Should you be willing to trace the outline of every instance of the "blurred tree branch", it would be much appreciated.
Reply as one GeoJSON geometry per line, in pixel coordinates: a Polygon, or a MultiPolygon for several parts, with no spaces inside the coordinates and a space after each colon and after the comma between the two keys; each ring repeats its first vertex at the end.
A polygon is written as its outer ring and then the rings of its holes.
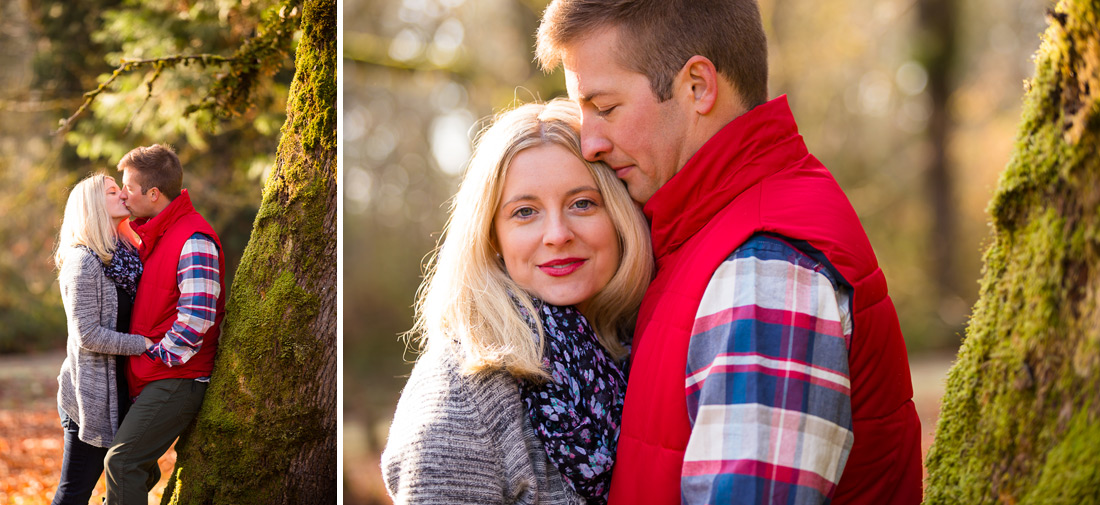
{"type": "Polygon", "coordinates": [[[0,99],[0,111],[21,112],[40,112],[73,107],[78,103],[76,99],[27,100],[20,100],[0,99]]]}
{"type": "Polygon", "coordinates": [[[424,57],[420,57],[406,61],[400,61],[389,56],[387,49],[393,42],[369,33],[347,31],[343,32],[344,48],[342,58],[360,63],[399,70],[422,72],[431,71],[443,72],[467,80],[471,79],[475,73],[475,69],[471,68],[468,58],[460,56],[453,59],[451,63],[443,65],[435,63],[424,57]]]}

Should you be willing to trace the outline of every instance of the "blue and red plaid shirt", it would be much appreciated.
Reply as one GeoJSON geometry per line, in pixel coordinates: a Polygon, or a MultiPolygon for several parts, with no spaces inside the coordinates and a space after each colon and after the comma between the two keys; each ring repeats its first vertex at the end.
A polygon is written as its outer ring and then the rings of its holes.
{"type": "Polygon", "coordinates": [[[848,356],[852,327],[848,288],[839,285],[826,267],[777,237],[757,235],[735,250],[713,274],[698,309],[689,346],[685,386],[692,430],[685,456],[680,485],[684,504],[723,503],[776,503],[795,504],[826,503],[838,483],[853,443],[848,356]]]}
{"type": "Polygon", "coordinates": [[[161,340],[147,351],[152,357],[161,361],[169,367],[185,363],[200,350],[203,342],[203,337],[214,324],[216,319],[216,304],[221,291],[219,276],[218,250],[214,241],[202,233],[196,233],[187,240],[181,252],[176,275],[181,297],[177,305],[177,320],[161,340]]]}

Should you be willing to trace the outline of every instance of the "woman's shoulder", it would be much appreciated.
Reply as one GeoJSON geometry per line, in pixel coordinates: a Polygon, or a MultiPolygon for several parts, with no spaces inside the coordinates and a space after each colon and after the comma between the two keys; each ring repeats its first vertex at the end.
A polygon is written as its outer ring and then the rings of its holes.
{"type": "Polygon", "coordinates": [[[64,259],[62,264],[60,276],[63,278],[97,273],[101,274],[103,265],[99,258],[90,248],[80,245],[69,247],[64,253],[64,259]]]}
{"type": "Polygon", "coordinates": [[[432,503],[491,503],[499,500],[504,484],[502,470],[508,457],[523,453],[522,430],[521,403],[513,380],[514,397],[491,392],[506,390],[510,377],[499,373],[463,374],[455,348],[430,348],[420,356],[399,401],[381,458],[383,475],[390,493],[401,501],[432,503]],[[511,417],[516,427],[511,429],[497,419],[511,417]]]}
{"type": "Polygon", "coordinates": [[[419,396],[422,401],[426,400],[442,408],[453,408],[476,406],[496,396],[506,396],[510,389],[515,389],[515,381],[502,372],[496,371],[468,373],[462,370],[461,351],[457,346],[440,345],[427,349],[418,359],[402,394],[402,400],[407,396],[419,396]]]}
{"type": "Polygon", "coordinates": [[[469,374],[462,370],[457,351],[453,348],[432,348],[420,356],[402,392],[394,417],[391,435],[394,430],[411,434],[416,438],[428,432],[443,432],[477,438],[492,438],[490,431],[500,429],[502,418],[512,417],[521,406],[517,382],[504,372],[481,372],[469,374]]]}

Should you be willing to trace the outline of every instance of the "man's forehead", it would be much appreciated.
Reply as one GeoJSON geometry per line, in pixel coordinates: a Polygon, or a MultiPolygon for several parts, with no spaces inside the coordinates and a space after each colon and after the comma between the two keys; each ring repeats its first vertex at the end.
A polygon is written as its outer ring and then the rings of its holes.
{"type": "Polygon", "coordinates": [[[566,79],[566,85],[570,98],[582,102],[590,101],[600,95],[612,92],[624,69],[615,54],[618,40],[617,30],[609,29],[592,33],[581,38],[566,46],[562,53],[562,64],[566,79]]]}
{"type": "Polygon", "coordinates": [[[141,186],[138,182],[136,172],[132,169],[123,169],[122,178],[122,182],[124,186],[139,187],[141,186]]]}

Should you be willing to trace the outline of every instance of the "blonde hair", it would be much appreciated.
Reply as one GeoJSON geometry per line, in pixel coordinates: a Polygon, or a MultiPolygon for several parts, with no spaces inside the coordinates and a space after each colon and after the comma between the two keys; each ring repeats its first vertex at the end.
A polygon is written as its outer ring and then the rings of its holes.
{"type": "Polygon", "coordinates": [[[643,215],[612,171],[603,164],[585,162],[581,154],[579,133],[580,115],[575,103],[557,98],[545,104],[531,103],[499,115],[490,127],[477,136],[475,150],[454,200],[441,242],[427,266],[427,274],[418,292],[416,324],[407,335],[418,337],[424,348],[456,342],[462,351],[459,357],[465,374],[502,369],[519,378],[541,380],[549,377],[541,365],[545,333],[536,319],[537,339],[515,306],[512,296],[531,314],[536,314],[531,297],[509,277],[497,253],[493,222],[500,201],[507,169],[516,154],[531,147],[550,144],[563,146],[585,163],[604,199],[605,206],[619,238],[621,254],[619,267],[608,284],[589,300],[585,314],[603,346],[613,357],[620,358],[626,353],[622,342],[629,338],[638,307],[654,271],[648,228],[643,215]]]}
{"type": "Polygon", "coordinates": [[[103,264],[110,264],[118,245],[118,233],[106,208],[106,181],[108,176],[102,173],[95,173],[85,178],[75,185],[68,198],[65,208],[54,258],[56,268],[61,269],[66,256],[73,247],[84,245],[91,249],[98,257],[103,264]]]}

